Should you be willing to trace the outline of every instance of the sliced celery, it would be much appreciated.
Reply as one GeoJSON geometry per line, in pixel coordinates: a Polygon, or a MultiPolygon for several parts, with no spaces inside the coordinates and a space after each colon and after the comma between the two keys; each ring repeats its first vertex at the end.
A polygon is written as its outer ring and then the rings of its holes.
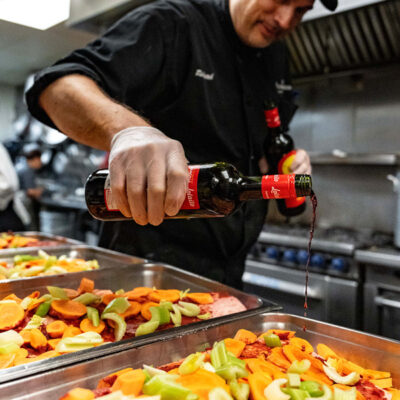
{"type": "Polygon", "coordinates": [[[87,316],[88,318],[91,322],[94,327],[98,327],[100,323],[100,319],[98,310],[95,308],[87,306],[87,316]]]}
{"type": "Polygon", "coordinates": [[[238,358],[232,353],[231,352],[227,352],[228,359],[228,363],[236,365],[243,368],[246,368],[246,363],[245,361],[238,358]]]}
{"type": "Polygon", "coordinates": [[[170,313],[170,315],[171,319],[174,324],[175,327],[180,326],[181,326],[182,320],[182,316],[180,311],[177,305],[173,304],[172,305],[173,312],[170,313]]]}
{"type": "Polygon", "coordinates": [[[62,299],[67,300],[69,299],[67,294],[65,290],[59,287],[51,286],[47,286],[47,289],[51,296],[52,296],[57,299],[62,299]]]}
{"type": "Polygon", "coordinates": [[[115,313],[120,314],[125,312],[130,306],[130,304],[126,297],[118,297],[114,299],[106,306],[106,307],[103,312],[103,314],[111,313],[115,313]]]}
{"type": "Polygon", "coordinates": [[[307,371],[310,367],[311,366],[311,362],[309,361],[310,360],[304,359],[300,361],[297,360],[293,361],[289,368],[288,368],[287,372],[292,373],[302,374],[307,371]]]}
{"type": "Polygon", "coordinates": [[[223,389],[224,388],[218,387],[213,389],[209,392],[208,399],[211,400],[230,400],[234,399],[223,389]]]}
{"type": "Polygon", "coordinates": [[[281,389],[281,385],[283,385],[287,383],[287,379],[282,378],[280,379],[276,379],[271,382],[265,389],[264,391],[264,395],[267,399],[274,400],[290,400],[290,396],[289,395],[284,393],[281,389]]]}
{"type": "Polygon", "coordinates": [[[47,270],[53,266],[57,263],[57,257],[55,256],[49,256],[46,260],[45,264],[44,265],[44,269],[47,270]]]}
{"type": "Polygon", "coordinates": [[[307,397],[307,399],[305,400],[331,400],[332,398],[332,392],[329,386],[328,386],[324,384],[322,386],[323,391],[323,395],[319,397],[307,397]]]}
{"type": "Polygon", "coordinates": [[[24,340],[21,335],[14,330],[7,330],[9,331],[1,332],[0,335],[0,345],[2,345],[10,343],[14,343],[19,346],[23,346],[24,340]]]}
{"type": "Polygon", "coordinates": [[[332,380],[336,383],[347,385],[353,385],[357,383],[360,379],[360,374],[355,371],[354,371],[349,374],[345,376],[340,375],[334,368],[323,365],[323,369],[326,375],[332,380]]]}
{"type": "Polygon", "coordinates": [[[202,366],[204,361],[205,355],[206,354],[197,352],[186,357],[182,364],[179,367],[179,372],[181,375],[185,375],[190,374],[194,372],[202,366]]]}
{"type": "Polygon", "coordinates": [[[305,400],[307,397],[308,399],[308,393],[307,391],[295,388],[287,388],[285,392],[286,393],[290,396],[291,400],[305,400]]]}
{"type": "Polygon", "coordinates": [[[265,344],[269,347],[282,347],[282,344],[280,339],[278,335],[272,334],[268,334],[270,335],[265,335],[264,338],[265,344]]]}
{"type": "Polygon", "coordinates": [[[248,371],[244,368],[241,367],[237,365],[227,363],[217,368],[216,367],[215,373],[223,378],[228,381],[234,380],[239,378],[243,378],[248,376],[248,371]]]}
{"type": "Polygon", "coordinates": [[[0,345],[0,354],[6,354],[13,353],[19,350],[20,346],[19,346],[15,343],[12,342],[8,343],[0,345]]]}
{"type": "Polygon", "coordinates": [[[115,313],[109,312],[107,313],[103,313],[102,315],[102,319],[109,319],[115,322],[116,323],[116,327],[114,328],[114,332],[115,340],[118,341],[122,339],[125,334],[127,325],[126,324],[125,320],[119,315],[115,313]]]}
{"type": "Polygon", "coordinates": [[[180,291],[180,300],[181,300],[187,296],[187,295],[190,291],[190,289],[186,289],[185,291],[180,291]]]}
{"type": "Polygon", "coordinates": [[[159,322],[157,321],[151,321],[151,320],[139,325],[135,333],[135,336],[140,336],[149,334],[155,332],[159,325],[159,322]]]}
{"type": "Polygon", "coordinates": [[[291,373],[287,373],[288,383],[290,387],[299,388],[303,390],[307,390],[305,388],[301,387],[301,383],[305,383],[303,382],[301,382],[300,376],[299,374],[291,373]]]}
{"type": "Polygon", "coordinates": [[[210,354],[211,362],[214,368],[218,368],[227,363],[228,361],[228,356],[226,348],[224,341],[222,341],[214,343],[213,349],[212,349],[210,354]]]}
{"type": "Polygon", "coordinates": [[[211,313],[207,312],[209,313],[201,314],[197,315],[197,319],[198,318],[202,320],[206,320],[210,318],[211,317],[211,313]]]}
{"type": "Polygon", "coordinates": [[[48,301],[41,303],[37,309],[35,313],[35,315],[39,316],[40,317],[45,317],[48,313],[50,309],[51,303],[53,301],[48,301]]]}
{"type": "Polygon", "coordinates": [[[357,388],[353,387],[349,390],[342,390],[336,387],[335,386],[333,396],[333,400],[356,400],[357,394],[356,389],[357,388]]]}
{"type": "Polygon", "coordinates": [[[30,297],[26,297],[21,301],[20,306],[25,310],[27,309],[34,299],[30,297]]]}
{"type": "Polygon", "coordinates": [[[41,316],[34,314],[31,319],[25,327],[24,329],[27,330],[31,329],[38,328],[40,327],[44,320],[44,318],[40,317],[41,316]]]}
{"type": "Polygon", "coordinates": [[[166,375],[167,373],[166,371],[146,365],[143,365],[143,367],[144,371],[148,373],[150,377],[152,377],[158,375],[166,375]]]}
{"type": "Polygon", "coordinates": [[[170,314],[167,308],[163,306],[159,306],[157,307],[150,307],[150,311],[152,316],[151,320],[154,321],[158,321],[159,325],[166,324],[170,322],[170,314]]]}
{"type": "Polygon", "coordinates": [[[18,264],[24,262],[36,260],[40,259],[43,257],[28,255],[17,255],[15,256],[14,257],[14,264],[18,264]]]}
{"type": "Polygon", "coordinates": [[[247,400],[249,397],[250,392],[250,388],[248,384],[244,383],[239,383],[236,381],[231,381],[229,384],[230,390],[232,395],[235,400],[247,400]]]}
{"type": "Polygon", "coordinates": [[[183,315],[190,317],[194,317],[200,314],[200,308],[198,305],[191,303],[187,302],[179,301],[178,306],[181,313],[183,315]]]}
{"type": "Polygon", "coordinates": [[[97,296],[92,293],[84,293],[79,296],[73,299],[73,301],[79,302],[85,305],[90,305],[88,304],[96,303],[101,301],[101,297],[99,296],[97,296]]]}
{"type": "Polygon", "coordinates": [[[161,306],[165,308],[169,311],[172,311],[173,309],[172,304],[173,306],[173,303],[169,301],[161,300],[162,301],[158,304],[161,306]]]}
{"type": "Polygon", "coordinates": [[[302,383],[301,381],[299,388],[308,392],[311,397],[320,397],[324,394],[324,390],[323,389],[319,383],[315,381],[303,381],[302,383]]]}
{"type": "MultiPolygon", "coordinates": [[[[145,395],[160,395],[162,400],[167,400],[171,399],[178,400],[187,400],[189,395],[193,395],[190,390],[186,388],[181,385],[174,382],[178,375],[171,375],[158,375],[154,376],[148,381],[144,384],[142,390],[145,395]]],[[[190,399],[196,399],[197,397],[190,396],[190,399]]]]}
{"type": "Polygon", "coordinates": [[[118,295],[122,295],[126,292],[125,291],[124,289],[120,289],[116,291],[115,294],[118,295]]]}

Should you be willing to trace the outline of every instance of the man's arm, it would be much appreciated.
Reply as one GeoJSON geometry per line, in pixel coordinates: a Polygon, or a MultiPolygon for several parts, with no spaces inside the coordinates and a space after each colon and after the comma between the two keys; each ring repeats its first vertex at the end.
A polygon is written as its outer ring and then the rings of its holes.
{"type": "Polygon", "coordinates": [[[112,192],[118,207],[125,216],[131,217],[139,224],[144,225],[148,223],[156,225],[161,223],[165,215],[176,215],[185,197],[188,177],[187,161],[180,143],[167,137],[160,131],[152,127],[142,118],[126,107],[114,101],[104,94],[94,81],[82,75],[68,75],[53,82],[40,95],[39,104],[59,129],[73,139],[88,146],[110,151],[110,161],[109,166],[112,192]]]}

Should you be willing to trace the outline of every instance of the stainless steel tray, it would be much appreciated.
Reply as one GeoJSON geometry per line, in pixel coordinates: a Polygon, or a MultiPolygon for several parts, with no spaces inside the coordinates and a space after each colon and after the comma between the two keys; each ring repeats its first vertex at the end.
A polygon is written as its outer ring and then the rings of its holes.
{"type": "Polygon", "coordinates": [[[26,231],[22,232],[13,232],[13,234],[25,237],[27,236],[43,241],[53,241],[58,243],[52,246],[37,246],[25,247],[6,249],[0,249],[0,255],[7,254],[15,254],[19,253],[19,251],[27,249],[36,251],[39,249],[48,250],[46,249],[53,248],[58,246],[79,245],[83,245],[84,243],[80,241],[73,239],[61,236],[41,232],[33,231],[26,231]]]}
{"type": "MultiPolygon", "coordinates": [[[[71,256],[88,260],[96,259],[99,263],[100,269],[117,268],[122,265],[141,264],[147,261],[141,258],[97,247],[82,245],[64,245],[66,246],[42,248],[48,254],[58,256],[64,255],[71,256]]],[[[55,278],[56,282],[62,279],[62,282],[71,282],[71,287],[78,286],[83,274],[87,274],[95,271],[85,271],[75,273],[59,274],[46,277],[32,277],[6,280],[0,281],[0,298],[8,294],[14,290],[18,290],[23,296],[27,293],[23,291],[26,287],[28,291],[32,288],[37,288],[36,283],[26,283],[42,278],[55,278]],[[20,281],[24,282],[19,285],[15,284],[20,281]]],[[[37,255],[39,248],[21,248],[17,251],[12,253],[4,253],[0,252],[0,261],[12,262],[15,255],[37,255]]],[[[45,289],[45,283],[42,289],[45,289]]]]}
{"type": "Polygon", "coordinates": [[[390,340],[353,330],[292,315],[273,313],[265,313],[231,321],[219,326],[211,326],[205,329],[200,329],[195,326],[185,331],[185,335],[177,337],[166,336],[156,343],[130,349],[126,351],[92,360],[56,370],[52,372],[0,385],[0,398],[20,400],[37,400],[41,399],[52,400],[58,399],[72,388],[77,387],[95,388],[99,379],[115,371],[128,367],[138,368],[145,364],[157,366],[178,360],[193,352],[203,350],[216,341],[228,337],[232,337],[238,329],[244,328],[257,332],[262,332],[272,328],[295,330],[298,336],[306,339],[314,345],[324,343],[333,348],[342,356],[371,369],[379,369],[392,372],[394,386],[400,386],[400,342],[390,340]],[[302,331],[304,325],[308,326],[306,332],[302,331]]]}
{"type": "Polygon", "coordinates": [[[124,254],[119,254],[118,268],[109,268],[83,272],[25,279],[13,281],[9,280],[3,286],[0,282],[0,299],[12,292],[21,297],[30,293],[34,290],[45,291],[47,285],[75,288],[79,285],[80,278],[85,276],[95,281],[95,287],[101,289],[110,289],[114,291],[120,289],[130,290],[136,286],[144,286],[162,288],[171,288],[184,290],[189,288],[193,291],[227,292],[236,297],[246,306],[247,310],[242,312],[176,328],[160,331],[143,337],[133,338],[118,342],[106,344],[95,348],[11,368],[0,370],[0,383],[56,368],[70,364],[117,352],[156,341],[165,336],[179,335],[194,326],[201,328],[218,325],[226,321],[242,318],[268,311],[276,311],[282,308],[257,296],[248,294],[222,284],[162,263],[150,263],[138,264],[124,265],[124,254]]]}

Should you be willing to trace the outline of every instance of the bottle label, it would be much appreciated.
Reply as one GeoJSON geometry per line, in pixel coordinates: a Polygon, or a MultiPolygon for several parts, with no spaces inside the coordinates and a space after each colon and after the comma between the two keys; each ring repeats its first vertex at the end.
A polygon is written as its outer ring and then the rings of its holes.
{"type": "Polygon", "coordinates": [[[269,110],[265,110],[265,117],[267,122],[267,126],[271,128],[275,128],[281,126],[281,122],[278,109],[277,107],[274,108],[269,110]]]}
{"type": "Polygon", "coordinates": [[[294,173],[289,175],[265,175],[262,177],[262,181],[261,185],[262,195],[264,199],[282,199],[296,197],[295,181],[295,177],[294,173]]]}
{"type": "Polygon", "coordinates": [[[188,166],[189,172],[189,178],[188,187],[185,199],[181,207],[181,210],[191,210],[200,208],[198,197],[198,191],[197,187],[199,171],[199,166],[188,166]]]}
{"type": "Polygon", "coordinates": [[[111,188],[110,179],[110,175],[107,175],[107,177],[104,186],[104,199],[106,207],[108,211],[120,211],[116,206],[115,201],[113,200],[111,188]]]}

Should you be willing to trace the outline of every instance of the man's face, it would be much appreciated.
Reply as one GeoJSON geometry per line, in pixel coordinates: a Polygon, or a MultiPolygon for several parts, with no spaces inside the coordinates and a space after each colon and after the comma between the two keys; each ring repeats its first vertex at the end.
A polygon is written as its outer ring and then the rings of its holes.
{"type": "Polygon", "coordinates": [[[301,20],[304,14],[313,7],[314,0],[230,0],[230,12],[235,30],[242,41],[247,45],[252,47],[261,48],[269,46],[274,41],[279,39],[296,27],[301,20]]]}
{"type": "Polygon", "coordinates": [[[41,158],[42,157],[36,156],[38,157],[29,158],[28,157],[27,162],[30,168],[35,170],[40,169],[42,165],[41,158]]]}

